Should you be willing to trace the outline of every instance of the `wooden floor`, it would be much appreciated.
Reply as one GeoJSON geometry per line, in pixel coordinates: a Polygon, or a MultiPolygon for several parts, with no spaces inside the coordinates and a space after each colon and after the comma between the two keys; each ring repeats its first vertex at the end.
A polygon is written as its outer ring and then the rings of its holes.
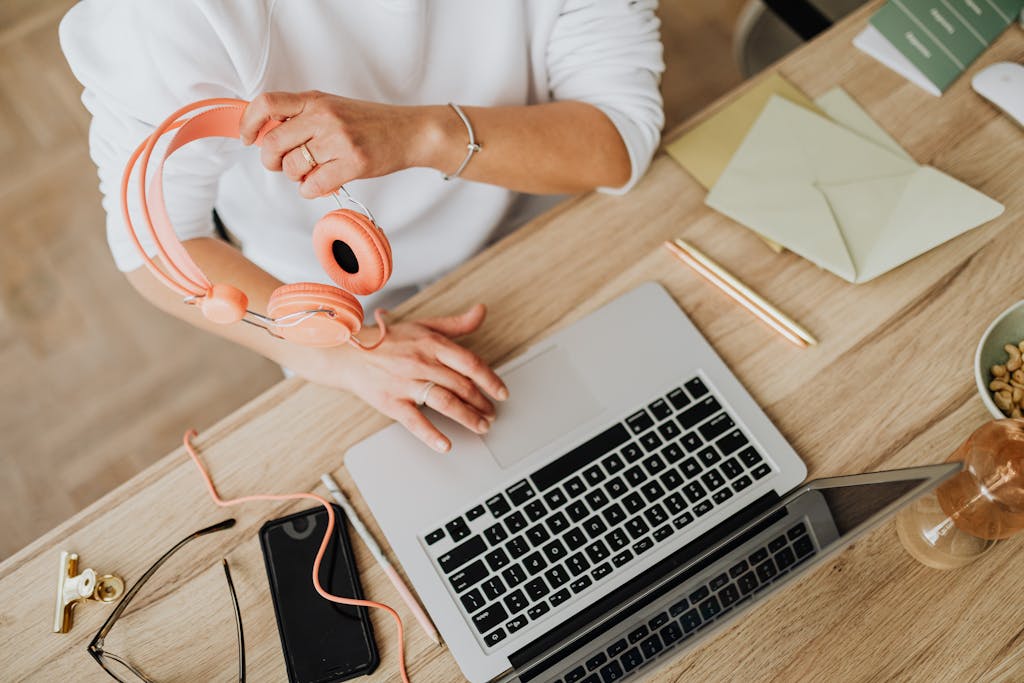
{"type": "MultiPolygon", "coordinates": [[[[79,100],[80,91],[59,50],[56,27],[72,0],[4,0],[0,5],[0,160],[0,344],[0,463],[4,467],[0,485],[0,559],[11,553],[171,450],[187,426],[203,429],[280,379],[280,370],[268,361],[189,327],[151,308],[133,292],[113,265],[104,240],[104,218],[86,142],[88,117],[79,100]]],[[[731,30],[743,0],[710,0],[699,3],[666,2],[662,10],[667,69],[663,84],[669,126],[674,125],[735,85],[741,78],[731,58],[731,30]]]]}

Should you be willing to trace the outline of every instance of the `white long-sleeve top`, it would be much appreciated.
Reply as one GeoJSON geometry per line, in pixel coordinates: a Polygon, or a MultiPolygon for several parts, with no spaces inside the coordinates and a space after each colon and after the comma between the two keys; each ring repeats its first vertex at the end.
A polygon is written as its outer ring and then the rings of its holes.
{"type": "MultiPolygon", "coordinates": [[[[521,105],[573,99],[598,106],[619,130],[632,162],[632,177],[622,188],[600,188],[609,193],[625,193],[645,171],[659,140],[664,115],[658,85],[663,66],[655,0],[173,0],[84,0],[73,7],[60,24],[60,43],[73,72],[84,87],[83,102],[92,115],[90,145],[107,214],[107,238],[118,269],[130,272],[143,264],[128,238],[118,202],[124,164],[135,146],[176,108],[202,98],[233,97],[249,100],[263,91],[319,90],[348,97],[402,105],[457,103],[476,106],[521,105]]],[[[168,212],[181,240],[214,235],[212,214],[214,207],[251,261],[285,282],[329,282],[314,255],[310,235],[318,218],[337,206],[331,198],[303,200],[294,182],[261,166],[257,149],[224,139],[192,143],[170,157],[164,176],[168,212]]],[[[346,185],[369,208],[391,241],[395,273],[383,292],[365,305],[387,304],[450,270],[482,248],[508,215],[517,194],[496,186],[460,180],[445,182],[436,170],[415,168],[346,185]]]]}

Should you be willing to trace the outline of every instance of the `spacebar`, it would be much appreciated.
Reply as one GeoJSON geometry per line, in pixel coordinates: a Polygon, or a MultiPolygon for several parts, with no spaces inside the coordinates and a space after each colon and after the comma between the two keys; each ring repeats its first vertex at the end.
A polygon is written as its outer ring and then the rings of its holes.
{"type": "Polygon", "coordinates": [[[547,489],[591,463],[597,458],[616,448],[629,440],[630,436],[623,424],[618,423],[545,466],[533,474],[531,478],[538,489],[542,491],[547,489]]]}

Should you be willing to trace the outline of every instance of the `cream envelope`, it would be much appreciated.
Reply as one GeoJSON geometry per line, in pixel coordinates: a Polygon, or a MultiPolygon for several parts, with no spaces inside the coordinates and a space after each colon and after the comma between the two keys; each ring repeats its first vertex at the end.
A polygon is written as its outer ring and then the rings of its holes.
{"type": "Polygon", "coordinates": [[[706,204],[846,280],[859,283],[871,279],[1002,213],[1002,205],[955,179],[931,167],[922,166],[781,97],[772,97],[706,198],[706,204]]]}

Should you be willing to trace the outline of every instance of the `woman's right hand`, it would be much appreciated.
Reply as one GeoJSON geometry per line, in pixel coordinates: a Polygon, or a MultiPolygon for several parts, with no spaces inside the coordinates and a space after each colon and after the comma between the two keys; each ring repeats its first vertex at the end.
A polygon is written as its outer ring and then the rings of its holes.
{"type": "MultiPolygon", "coordinates": [[[[348,346],[329,349],[303,349],[289,366],[296,373],[313,382],[350,391],[381,412],[399,422],[432,449],[442,453],[451,449],[451,441],[420,411],[417,401],[422,399],[429,382],[435,383],[426,394],[426,405],[478,434],[486,434],[495,416],[494,406],[488,397],[501,401],[508,397],[507,387],[488,365],[472,352],[457,344],[453,339],[474,332],[482,323],[487,311],[481,303],[459,315],[388,324],[388,333],[382,344],[373,351],[362,351],[348,346]]],[[[365,338],[373,338],[375,333],[369,332],[365,338]]]]}

